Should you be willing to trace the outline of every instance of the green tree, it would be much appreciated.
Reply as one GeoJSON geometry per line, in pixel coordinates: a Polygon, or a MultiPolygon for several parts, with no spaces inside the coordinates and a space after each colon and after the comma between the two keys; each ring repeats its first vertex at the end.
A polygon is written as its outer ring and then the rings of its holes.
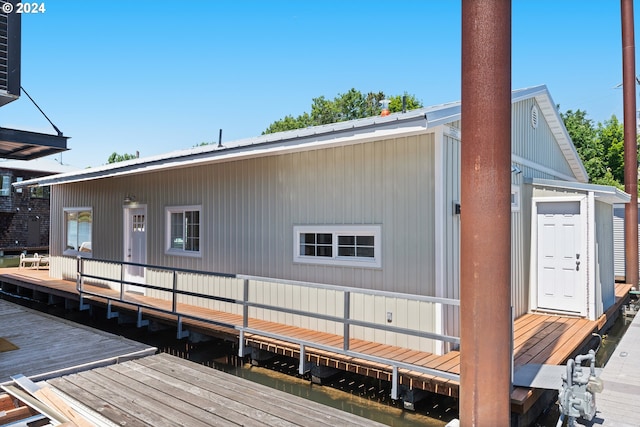
{"type": "Polygon", "coordinates": [[[137,154],[130,154],[126,153],[122,155],[115,152],[114,152],[109,156],[108,160],[108,164],[134,159],[139,157],[137,154]]]}
{"type": "Polygon", "coordinates": [[[339,115],[337,107],[333,101],[328,100],[323,96],[314,99],[313,97],[310,116],[312,125],[318,125],[334,123],[339,121],[339,115]]]}
{"type": "Polygon", "coordinates": [[[588,119],[586,112],[578,109],[577,111],[568,110],[566,113],[560,113],[570,137],[573,142],[589,176],[591,182],[595,182],[605,177],[607,170],[607,166],[604,155],[604,148],[601,142],[597,131],[592,120],[588,119]]]}
{"type": "Polygon", "coordinates": [[[623,125],[614,114],[611,119],[603,123],[599,123],[597,129],[597,135],[604,149],[604,159],[607,168],[611,173],[614,179],[620,183],[624,183],[624,129],[623,125]]]}
{"type": "Polygon", "coordinates": [[[403,97],[405,98],[406,106],[407,111],[423,107],[420,101],[416,99],[414,95],[410,95],[405,92],[403,96],[398,95],[390,98],[389,109],[391,113],[400,112],[403,110],[403,97]]]}
{"type": "Polygon", "coordinates": [[[284,118],[276,121],[271,124],[263,133],[264,134],[272,133],[296,129],[302,128],[310,126],[312,122],[309,114],[305,112],[301,115],[295,118],[290,115],[285,116],[284,118]]]}
{"type": "MultiPolygon", "coordinates": [[[[270,124],[263,134],[314,126],[379,115],[381,111],[380,103],[385,97],[384,92],[370,92],[365,95],[353,88],[345,93],[337,95],[332,101],[322,96],[312,99],[311,109],[310,113],[304,113],[296,117],[289,115],[270,124]]],[[[390,112],[397,112],[402,111],[402,96],[398,95],[390,98],[390,112]]],[[[405,93],[407,110],[422,108],[422,103],[413,96],[405,93]]]]}

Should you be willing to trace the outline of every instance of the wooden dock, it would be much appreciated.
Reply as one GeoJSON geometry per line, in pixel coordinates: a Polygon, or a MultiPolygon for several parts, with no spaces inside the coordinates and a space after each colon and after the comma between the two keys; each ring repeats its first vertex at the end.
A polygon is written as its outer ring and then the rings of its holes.
{"type": "Polygon", "coordinates": [[[11,382],[11,376],[19,374],[39,380],[126,360],[154,354],[157,349],[128,339],[84,326],[73,322],[35,311],[0,299],[0,337],[3,344],[0,348],[0,383],[11,382]]]}
{"type": "MultiPolygon", "coordinates": [[[[590,321],[582,318],[534,313],[527,314],[516,319],[514,326],[514,356],[515,368],[530,363],[561,364],[581,352],[593,333],[599,331],[612,317],[627,296],[630,286],[619,283],[616,287],[616,304],[597,321],[590,321]]],[[[398,347],[351,339],[349,348],[361,353],[440,370],[456,374],[460,372],[460,352],[453,351],[441,356],[398,347]]],[[[43,294],[49,293],[59,298],[80,300],[73,281],[50,279],[47,271],[6,269],[0,276],[0,286],[15,286],[43,294]]],[[[387,381],[392,380],[392,366],[347,356],[329,351],[307,347],[305,353],[306,361],[387,381]]],[[[250,318],[249,325],[253,329],[276,334],[339,348],[343,340],[343,336],[318,332],[250,318]]],[[[399,385],[414,389],[419,389],[458,398],[459,382],[406,369],[399,369],[399,385]]],[[[300,346],[294,343],[257,334],[246,333],[244,345],[295,358],[300,358],[300,346]]],[[[237,329],[220,327],[208,322],[183,318],[182,327],[199,333],[238,340],[237,329]]],[[[227,324],[242,325],[242,316],[179,304],[179,311],[207,320],[223,322],[227,324]]],[[[512,411],[519,414],[527,413],[542,394],[542,390],[516,387],[511,396],[512,411]]],[[[146,319],[176,325],[177,317],[145,308],[141,311],[146,319]]],[[[137,295],[127,297],[129,301],[166,309],[170,302],[137,295]]],[[[85,285],[85,289],[100,293],[108,298],[117,299],[118,292],[112,290],[85,285]]],[[[135,314],[135,306],[112,301],[111,309],[135,314]]],[[[84,300],[90,304],[106,306],[107,298],[91,297],[84,300]]]]}
{"type": "Polygon", "coordinates": [[[611,427],[640,427],[640,409],[637,403],[640,396],[640,369],[638,369],[638,360],[640,356],[640,315],[636,315],[606,365],[600,377],[604,383],[604,389],[602,393],[596,394],[596,415],[590,423],[580,421],[581,425],[611,427]]]}
{"type": "Polygon", "coordinates": [[[180,425],[193,427],[242,425],[247,426],[382,426],[382,424],[238,377],[166,354],[160,354],[111,366],[48,380],[47,385],[68,402],[82,402],[84,407],[92,409],[88,419],[98,420],[104,418],[117,425],[124,425],[128,427],[149,426],[159,427],[180,425]]]}

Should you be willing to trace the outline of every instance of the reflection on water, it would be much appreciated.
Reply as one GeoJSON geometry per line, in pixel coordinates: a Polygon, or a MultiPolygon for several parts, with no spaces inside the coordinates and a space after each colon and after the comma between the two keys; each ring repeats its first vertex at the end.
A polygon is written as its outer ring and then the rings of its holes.
{"type": "Polygon", "coordinates": [[[612,326],[603,337],[602,343],[596,355],[596,367],[603,367],[612,355],[627,329],[633,320],[633,317],[627,316],[620,314],[612,326]]]}
{"type": "MultiPolygon", "coordinates": [[[[278,390],[370,419],[391,426],[406,427],[413,426],[442,427],[448,422],[457,417],[457,400],[442,396],[432,395],[418,404],[416,412],[402,410],[402,402],[393,402],[390,398],[390,386],[386,382],[347,373],[341,373],[325,381],[327,385],[312,384],[311,380],[297,376],[297,359],[278,357],[263,363],[263,367],[245,363],[233,355],[235,351],[229,347],[216,349],[217,343],[204,343],[189,348],[181,355],[188,359],[278,390]]],[[[176,349],[164,347],[163,351],[172,352],[176,349]]]]}
{"type": "MultiPolygon", "coordinates": [[[[431,418],[423,414],[409,412],[397,407],[381,403],[340,390],[325,386],[315,385],[306,380],[268,369],[245,364],[239,367],[222,367],[224,371],[249,380],[332,407],[364,417],[391,426],[443,426],[447,423],[442,420],[431,418]]],[[[219,364],[218,369],[222,368],[219,364]]]]}

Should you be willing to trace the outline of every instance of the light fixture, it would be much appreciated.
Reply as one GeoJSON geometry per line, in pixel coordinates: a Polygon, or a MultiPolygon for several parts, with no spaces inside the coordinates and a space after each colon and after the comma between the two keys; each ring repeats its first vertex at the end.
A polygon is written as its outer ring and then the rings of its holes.
{"type": "Polygon", "coordinates": [[[124,199],[124,203],[127,204],[129,204],[135,202],[135,196],[130,195],[126,195],[124,199]]]}

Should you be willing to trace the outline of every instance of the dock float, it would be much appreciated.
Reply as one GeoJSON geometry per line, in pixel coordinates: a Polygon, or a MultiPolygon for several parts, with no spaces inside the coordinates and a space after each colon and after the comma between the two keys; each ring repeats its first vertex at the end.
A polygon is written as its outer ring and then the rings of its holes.
{"type": "MultiPolygon", "coordinates": [[[[187,336],[184,332],[200,334],[237,342],[246,349],[258,352],[262,351],[299,359],[304,358],[305,365],[310,364],[371,377],[388,382],[404,391],[401,397],[404,406],[409,409],[417,401],[412,391],[436,393],[456,398],[460,395],[457,381],[407,368],[397,369],[397,384],[393,379],[395,372],[390,363],[381,363],[332,351],[333,346],[339,350],[345,340],[342,335],[324,333],[251,318],[247,322],[254,329],[244,334],[243,340],[237,331],[243,324],[243,316],[180,303],[175,311],[185,316],[168,313],[172,302],[147,296],[127,294],[127,301],[119,301],[119,291],[85,284],[84,288],[91,288],[93,295],[81,298],[74,281],[50,278],[46,271],[7,269],[0,276],[0,289],[9,294],[25,295],[40,300],[64,301],[65,306],[91,306],[106,310],[108,319],[118,312],[132,319],[147,321],[176,327],[180,338],[187,336]],[[299,342],[309,342],[301,354],[299,342]],[[230,326],[218,326],[223,323],[230,326]]],[[[544,313],[527,313],[514,321],[514,367],[516,371],[522,366],[529,364],[563,365],[568,359],[583,353],[594,332],[605,330],[618,314],[621,306],[629,297],[630,284],[616,284],[616,302],[598,320],[544,313]]],[[[454,351],[440,355],[349,338],[349,348],[368,356],[384,356],[386,359],[459,375],[459,351],[454,351]]],[[[552,403],[553,395],[540,388],[518,386],[511,393],[511,411],[518,425],[530,425],[545,408],[552,403]]]]}
{"type": "Polygon", "coordinates": [[[0,384],[11,382],[11,376],[21,374],[34,380],[41,380],[70,373],[155,354],[156,348],[118,336],[24,307],[4,300],[0,300],[0,384]]]}
{"type": "Polygon", "coordinates": [[[600,377],[604,383],[604,389],[602,393],[596,394],[596,414],[591,425],[601,427],[640,427],[640,411],[637,404],[640,394],[640,369],[638,369],[638,361],[640,357],[640,315],[636,315],[607,363],[600,377]]]}
{"type": "Polygon", "coordinates": [[[114,425],[125,425],[129,427],[155,426],[186,426],[195,427],[218,426],[332,426],[377,427],[383,424],[299,397],[167,354],[162,353],[122,363],[47,380],[39,391],[47,391],[46,395],[58,397],[56,410],[69,415],[69,419],[79,425],[109,426],[114,425]]]}

